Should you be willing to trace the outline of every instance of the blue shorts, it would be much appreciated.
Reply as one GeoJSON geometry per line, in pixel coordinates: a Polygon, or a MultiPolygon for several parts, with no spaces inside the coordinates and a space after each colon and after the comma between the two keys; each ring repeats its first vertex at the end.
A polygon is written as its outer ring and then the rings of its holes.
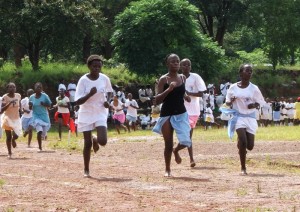
{"type": "Polygon", "coordinates": [[[137,117],[129,116],[131,115],[126,115],[126,119],[130,122],[136,122],[137,121],[137,117]]]}
{"type": "Polygon", "coordinates": [[[185,146],[190,147],[192,144],[190,137],[190,132],[191,128],[189,122],[189,120],[187,112],[185,112],[185,113],[177,115],[168,116],[164,117],[160,117],[155,125],[152,130],[154,132],[159,133],[157,134],[162,134],[161,131],[162,127],[167,120],[169,119],[171,124],[175,131],[177,136],[177,138],[180,144],[185,146]]]}

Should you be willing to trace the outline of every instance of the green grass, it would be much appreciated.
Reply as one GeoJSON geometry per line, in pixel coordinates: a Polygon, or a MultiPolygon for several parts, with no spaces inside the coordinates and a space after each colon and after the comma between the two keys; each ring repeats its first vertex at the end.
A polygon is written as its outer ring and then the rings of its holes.
{"type": "MultiPolygon", "coordinates": [[[[300,141],[300,126],[293,126],[289,127],[285,126],[286,127],[275,127],[259,128],[255,138],[255,142],[278,141],[300,141]]],[[[68,135],[67,131],[63,131],[63,137],[62,141],[58,141],[58,134],[56,130],[56,126],[53,126],[51,130],[48,133],[49,147],[56,149],[65,149],[70,151],[77,150],[81,151],[83,136],[80,132],[77,137],[72,133],[70,139],[68,143],[68,135]]],[[[227,129],[222,128],[218,129],[214,128],[209,130],[204,130],[202,126],[198,126],[194,129],[193,138],[193,142],[231,142],[227,135],[227,129]]],[[[109,127],[108,132],[108,139],[118,139],[118,141],[126,142],[129,140],[135,142],[143,142],[147,140],[140,138],[138,139],[132,139],[132,137],[149,137],[155,135],[151,130],[138,130],[130,133],[126,133],[121,130],[121,134],[119,136],[116,131],[113,127],[109,127]]],[[[5,134],[3,131],[3,136],[1,142],[5,142],[5,134]]],[[[236,140],[236,132],[233,139],[234,143],[236,140]]],[[[24,143],[26,139],[21,138],[21,139],[24,143]]],[[[33,140],[35,142],[35,136],[33,140]]]]}

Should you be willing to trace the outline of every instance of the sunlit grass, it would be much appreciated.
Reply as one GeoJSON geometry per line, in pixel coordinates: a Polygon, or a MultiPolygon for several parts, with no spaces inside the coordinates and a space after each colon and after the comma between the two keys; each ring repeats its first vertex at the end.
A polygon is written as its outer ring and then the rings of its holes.
{"type": "MultiPolygon", "coordinates": [[[[275,127],[259,128],[256,135],[255,140],[256,142],[277,141],[300,141],[300,126],[286,126],[284,127],[275,127]]],[[[63,136],[62,141],[58,141],[58,134],[56,130],[56,126],[53,126],[51,130],[48,133],[48,144],[50,148],[56,149],[77,150],[81,150],[83,142],[83,137],[82,133],[78,133],[78,138],[72,133],[69,140],[68,136],[68,132],[66,130],[63,132],[63,136]]],[[[222,128],[218,129],[216,128],[205,130],[202,126],[198,126],[194,129],[193,138],[193,142],[231,142],[227,135],[227,129],[222,128]]],[[[118,140],[124,142],[143,142],[147,139],[142,139],[143,136],[148,137],[152,137],[157,134],[153,133],[151,129],[143,130],[132,131],[129,133],[121,129],[121,134],[117,134],[116,130],[112,127],[109,127],[108,132],[108,140],[118,140]],[[138,139],[134,139],[135,136],[138,139]]],[[[26,142],[27,139],[23,138],[19,138],[17,142],[26,142]]],[[[5,132],[3,132],[1,142],[5,142],[5,132]]],[[[36,139],[36,134],[34,133],[33,143],[36,139]]],[[[234,143],[236,140],[236,132],[233,139],[234,143]]],[[[161,136],[158,138],[162,140],[161,136]]],[[[154,141],[158,139],[154,139],[154,141]]]]}

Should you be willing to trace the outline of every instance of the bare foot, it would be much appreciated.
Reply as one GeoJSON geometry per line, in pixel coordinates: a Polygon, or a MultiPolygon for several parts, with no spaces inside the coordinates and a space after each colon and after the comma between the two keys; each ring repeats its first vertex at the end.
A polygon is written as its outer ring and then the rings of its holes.
{"type": "Polygon", "coordinates": [[[15,139],[12,139],[12,147],[14,148],[18,147],[17,146],[15,139]]]}
{"type": "Polygon", "coordinates": [[[195,167],[196,165],[197,164],[193,161],[191,162],[190,163],[190,167],[195,167]]]}
{"type": "Polygon", "coordinates": [[[172,177],[171,172],[172,171],[166,171],[164,175],[164,177],[172,177]]]}
{"type": "Polygon", "coordinates": [[[179,164],[183,161],[182,160],[178,152],[174,151],[176,150],[174,148],[173,151],[175,158],[176,163],[179,164]]]}

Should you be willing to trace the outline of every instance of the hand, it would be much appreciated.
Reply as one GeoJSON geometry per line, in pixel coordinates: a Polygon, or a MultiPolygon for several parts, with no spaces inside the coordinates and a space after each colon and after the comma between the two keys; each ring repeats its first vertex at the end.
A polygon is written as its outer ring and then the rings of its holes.
{"type": "Polygon", "coordinates": [[[187,96],[184,96],[185,101],[190,102],[191,102],[191,100],[190,96],[186,95],[187,96]]]}
{"type": "Polygon", "coordinates": [[[29,106],[32,107],[33,105],[33,103],[31,102],[29,102],[29,106]]]}
{"type": "Polygon", "coordinates": [[[90,94],[92,97],[96,92],[97,94],[97,89],[98,88],[95,87],[91,88],[89,95],[90,94]]]}
{"type": "Polygon", "coordinates": [[[169,86],[169,88],[171,91],[177,86],[177,82],[171,82],[169,86]]]}
{"type": "Polygon", "coordinates": [[[232,98],[231,96],[231,104],[237,99],[234,95],[232,98]]]}
{"type": "Polygon", "coordinates": [[[109,104],[106,100],[106,102],[103,103],[105,104],[103,104],[105,108],[109,108],[109,104]]]}

